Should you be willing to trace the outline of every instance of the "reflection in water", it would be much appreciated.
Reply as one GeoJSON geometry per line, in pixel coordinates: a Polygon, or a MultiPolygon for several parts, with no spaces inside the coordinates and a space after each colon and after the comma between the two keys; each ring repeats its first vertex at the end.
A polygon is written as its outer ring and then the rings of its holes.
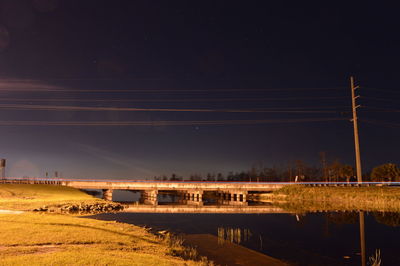
{"type": "MultiPolygon", "coordinates": [[[[215,245],[215,249],[222,248],[221,243],[228,243],[232,242],[281,260],[301,266],[312,265],[336,266],[341,265],[371,265],[378,266],[383,259],[383,265],[400,265],[398,239],[400,239],[400,227],[393,227],[377,222],[383,215],[374,213],[357,212],[313,213],[301,215],[300,222],[296,221],[295,214],[281,214],[199,213],[121,213],[96,215],[95,218],[132,223],[138,225],[145,225],[157,230],[167,230],[185,235],[215,235],[215,244],[207,243],[207,245],[215,245]],[[329,234],[324,233],[329,229],[329,234]],[[377,248],[381,251],[376,253],[377,248]]],[[[389,222],[399,215],[386,213],[384,216],[389,222]]],[[[194,208],[201,210],[210,206],[194,208]]]]}
{"type": "Polygon", "coordinates": [[[369,257],[369,261],[368,265],[375,266],[380,266],[381,264],[381,256],[380,249],[378,249],[376,250],[374,255],[369,257]]]}
{"type": "Polygon", "coordinates": [[[329,222],[339,225],[355,224],[359,223],[359,213],[357,212],[331,212],[326,214],[326,217],[329,222]]]}
{"type": "Polygon", "coordinates": [[[397,227],[400,226],[400,213],[386,212],[380,212],[378,213],[374,213],[373,216],[374,216],[376,221],[383,224],[393,227],[397,227]]]}
{"type": "MultiPolygon", "coordinates": [[[[359,221],[360,239],[361,259],[361,264],[362,266],[366,266],[366,254],[365,227],[365,223],[364,212],[360,210],[359,215],[359,221]]],[[[381,256],[380,249],[375,249],[375,254],[369,257],[369,261],[368,265],[375,266],[380,266],[381,264],[381,256]]]]}
{"type": "Polygon", "coordinates": [[[361,211],[359,213],[359,221],[360,239],[361,258],[361,264],[362,266],[366,266],[366,259],[365,240],[365,226],[364,213],[365,212],[361,211]]]}
{"type": "MultiPolygon", "coordinates": [[[[144,225],[161,230],[166,229],[176,233],[191,234],[210,234],[215,236],[215,248],[224,243],[235,243],[270,256],[302,266],[309,265],[372,265],[377,266],[382,265],[400,265],[398,239],[400,239],[400,213],[357,212],[359,211],[302,213],[297,214],[293,211],[288,211],[277,207],[272,204],[255,204],[251,202],[246,206],[230,205],[220,205],[215,201],[204,201],[204,205],[197,205],[183,204],[178,201],[178,197],[166,196],[159,196],[158,205],[136,205],[126,211],[138,212],[95,215],[98,219],[115,220],[140,225],[144,225]]],[[[125,194],[132,200],[133,193],[125,194]]]]}
{"type": "Polygon", "coordinates": [[[250,229],[232,228],[218,227],[218,243],[219,245],[223,245],[225,241],[230,241],[228,242],[239,244],[243,241],[244,242],[249,240],[252,235],[250,229]]]}

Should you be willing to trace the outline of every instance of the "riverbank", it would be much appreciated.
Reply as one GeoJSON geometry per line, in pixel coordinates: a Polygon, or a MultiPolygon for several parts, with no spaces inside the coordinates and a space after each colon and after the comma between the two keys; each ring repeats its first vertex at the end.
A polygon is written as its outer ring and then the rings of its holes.
{"type": "Polygon", "coordinates": [[[46,206],[60,206],[72,204],[100,204],[104,202],[78,190],[64,187],[40,185],[0,185],[0,208],[15,211],[25,210],[23,213],[0,213],[0,260],[2,265],[24,265],[28,263],[32,265],[205,265],[210,264],[204,259],[198,262],[191,260],[198,257],[196,251],[183,247],[180,242],[167,236],[161,237],[150,233],[143,228],[113,221],[103,221],[76,217],[66,214],[56,214],[44,212],[32,212],[32,210],[46,206]]]}
{"type": "Polygon", "coordinates": [[[200,263],[183,259],[177,256],[185,253],[184,247],[170,243],[168,239],[158,237],[149,233],[145,229],[121,223],[101,221],[64,215],[57,215],[25,213],[23,214],[8,214],[0,215],[0,232],[1,236],[0,243],[0,260],[2,265],[26,265],[29,261],[29,265],[200,265],[200,263]]]}
{"type": "Polygon", "coordinates": [[[17,184],[0,184],[0,209],[4,209],[28,211],[33,211],[34,209],[38,209],[59,206],[72,205],[84,203],[89,204],[104,203],[104,201],[87,194],[82,191],[73,188],[50,185],[39,185],[17,184]]]}
{"type": "Polygon", "coordinates": [[[322,211],[334,211],[338,210],[345,211],[352,211],[356,210],[386,212],[400,212],[400,187],[387,187],[389,186],[379,187],[374,186],[368,187],[313,187],[294,185],[296,186],[288,186],[268,194],[263,194],[258,196],[258,200],[263,201],[271,202],[275,205],[288,210],[299,212],[322,211]]]}
{"type": "Polygon", "coordinates": [[[52,213],[58,213],[91,214],[105,212],[121,211],[123,208],[122,204],[102,200],[94,197],[82,191],[73,188],[50,185],[9,184],[0,184],[0,209],[7,209],[27,211],[47,212],[52,213]]]}

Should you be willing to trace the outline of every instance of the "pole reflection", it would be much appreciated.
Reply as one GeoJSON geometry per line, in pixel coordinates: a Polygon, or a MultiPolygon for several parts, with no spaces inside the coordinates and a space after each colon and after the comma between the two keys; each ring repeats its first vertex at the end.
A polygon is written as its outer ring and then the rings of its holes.
{"type": "Polygon", "coordinates": [[[361,211],[359,213],[359,222],[360,236],[360,240],[361,258],[361,264],[362,266],[366,266],[366,255],[365,236],[365,228],[364,213],[365,212],[361,211]]]}

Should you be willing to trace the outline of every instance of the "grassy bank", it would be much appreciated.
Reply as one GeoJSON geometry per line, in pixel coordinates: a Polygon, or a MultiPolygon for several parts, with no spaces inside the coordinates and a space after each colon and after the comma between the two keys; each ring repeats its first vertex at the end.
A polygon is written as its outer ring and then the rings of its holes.
{"type": "Polygon", "coordinates": [[[26,265],[29,261],[29,265],[186,265],[196,265],[196,263],[172,256],[186,252],[180,245],[172,245],[167,241],[159,238],[138,227],[120,223],[101,221],[61,215],[55,215],[26,213],[14,215],[0,215],[0,257],[1,265],[26,265]]]}
{"type": "Polygon", "coordinates": [[[328,211],[337,210],[350,210],[379,211],[396,212],[400,211],[400,188],[396,187],[310,187],[296,185],[292,186],[288,186],[274,192],[269,195],[264,195],[260,196],[261,200],[271,201],[278,205],[287,209],[298,211],[311,211],[324,210],[328,211]]]}
{"type": "Polygon", "coordinates": [[[23,210],[31,210],[42,207],[44,205],[74,204],[82,202],[91,203],[102,202],[102,200],[93,197],[79,190],[73,188],[48,185],[36,185],[14,184],[0,184],[0,208],[4,209],[23,210]]]}
{"type": "MultiPolygon", "coordinates": [[[[26,212],[21,214],[0,214],[0,265],[62,265],[196,265],[207,264],[207,262],[196,262],[188,259],[196,256],[196,251],[184,248],[179,242],[167,237],[161,238],[149,233],[145,229],[127,224],[75,217],[68,215],[26,212]]],[[[82,202],[101,202],[101,199],[96,199],[76,189],[62,187],[39,185],[0,185],[0,209],[17,210],[29,210],[45,205],[52,205],[82,202]]]]}

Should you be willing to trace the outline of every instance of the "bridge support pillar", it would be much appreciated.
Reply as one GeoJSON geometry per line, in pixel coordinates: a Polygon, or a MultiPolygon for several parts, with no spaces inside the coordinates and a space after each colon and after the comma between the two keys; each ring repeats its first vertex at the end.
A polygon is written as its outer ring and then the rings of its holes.
{"type": "Polygon", "coordinates": [[[144,204],[157,205],[158,203],[158,191],[156,190],[146,190],[141,192],[141,200],[144,204]]]}
{"type": "Polygon", "coordinates": [[[199,190],[200,191],[195,190],[197,191],[190,191],[188,192],[189,196],[189,200],[188,198],[187,203],[189,205],[195,205],[202,206],[203,204],[203,191],[199,190]]]}
{"type": "Polygon", "coordinates": [[[217,192],[218,199],[218,203],[224,205],[247,205],[247,193],[249,192],[245,191],[239,190],[240,191],[232,190],[230,191],[217,192]]]}
{"type": "Polygon", "coordinates": [[[233,200],[234,196],[235,195],[228,191],[221,191],[217,192],[217,195],[219,199],[219,203],[222,204],[224,204],[229,201],[233,200]]]}
{"type": "Polygon", "coordinates": [[[243,202],[247,202],[247,193],[243,193],[242,196],[242,200],[243,202]]]}
{"type": "Polygon", "coordinates": [[[233,193],[231,195],[231,200],[234,201],[238,201],[237,198],[238,200],[237,195],[239,194],[233,193]]]}
{"type": "Polygon", "coordinates": [[[112,197],[113,191],[112,189],[105,189],[101,190],[103,191],[103,199],[108,201],[112,201],[112,197]]]}
{"type": "Polygon", "coordinates": [[[240,201],[245,202],[247,202],[247,196],[248,192],[246,190],[245,192],[241,192],[240,195],[240,201]]]}

